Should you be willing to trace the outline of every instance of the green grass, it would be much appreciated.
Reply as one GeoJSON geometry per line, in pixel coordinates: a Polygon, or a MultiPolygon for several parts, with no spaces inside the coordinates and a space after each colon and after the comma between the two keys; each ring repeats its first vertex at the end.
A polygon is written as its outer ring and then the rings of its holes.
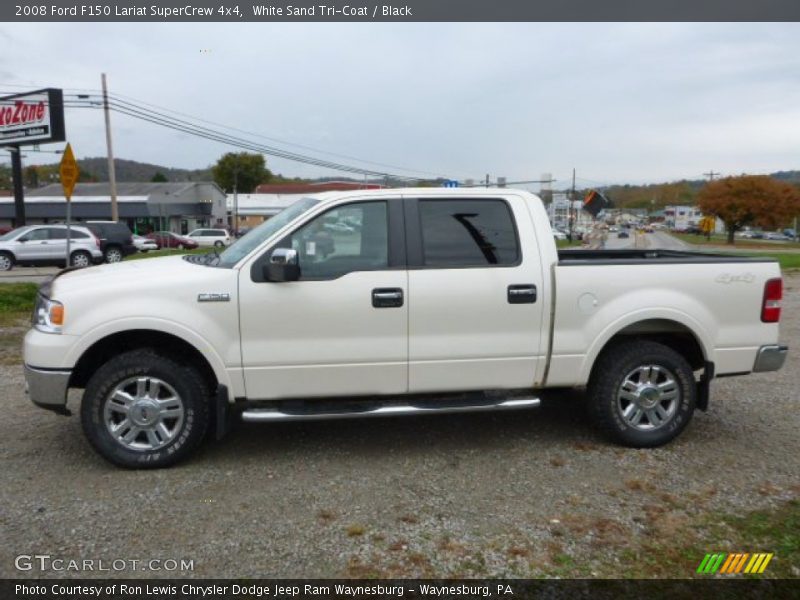
{"type": "Polygon", "coordinates": [[[0,284],[0,326],[7,326],[22,318],[27,318],[32,311],[38,285],[33,283],[7,283],[5,284],[0,284]]]}
{"type": "Polygon", "coordinates": [[[168,256],[174,256],[188,254],[204,254],[213,250],[210,248],[197,248],[199,249],[189,250],[166,249],[144,252],[139,252],[125,258],[125,261],[147,259],[168,256]]]}
{"type": "Polygon", "coordinates": [[[715,246],[724,245],[730,248],[742,247],[743,248],[761,248],[770,249],[774,248],[778,250],[785,248],[800,249],[800,243],[790,242],[774,242],[756,239],[748,239],[736,238],[733,246],[727,244],[727,236],[724,234],[713,234],[709,240],[703,235],[668,232],[670,235],[687,243],[697,245],[710,245],[715,246]]]}
{"type": "Polygon", "coordinates": [[[568,240],[556,240],[556,244],[558,248],[569,247],[579,247],[583,243],[579,240],[575,239],[571,242],[568,240]]]}

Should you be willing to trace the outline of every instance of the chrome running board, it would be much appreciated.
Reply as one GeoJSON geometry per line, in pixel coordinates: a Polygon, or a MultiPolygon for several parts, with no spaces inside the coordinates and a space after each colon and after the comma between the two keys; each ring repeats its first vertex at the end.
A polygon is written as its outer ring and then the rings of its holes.
{"type": "Polygon", "coordinates": [[[539,407],[541,399],[534,397],[510,399],[494,402],[451,404],[446,406],[426,405],[391,404],[383,405],[375,404],[362,410],[326,410],[325,400],[319,400],[319,412],[306,409],[301,412],[286,412],[279,409],[247,409],[241,413],[242,420],[246,422],[280,422],[359,418],[368,417],[384,417],[408,415],[439,414],[498,411],[539,407]]]}

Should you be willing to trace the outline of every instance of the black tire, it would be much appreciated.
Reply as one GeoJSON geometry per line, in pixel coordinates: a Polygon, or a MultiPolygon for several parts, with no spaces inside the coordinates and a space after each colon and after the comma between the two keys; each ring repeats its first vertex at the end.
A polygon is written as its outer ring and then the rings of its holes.
{"type": "Polygon", "coordinates": [[[697,390],[693,370],[684,357],[669,347],[656,342],[644,340],[633,340],[628,342],[620,342],[605,350],[598,359],[588,385],[589,408],[596,425],[610,438],[621,445],[640,448],[656,447],[667,443],[679,435],[691,420],[695,409],[697,390]],[[648,378],[642,376],[651,366],[659,367],[658,371],[650,369],[648,378]],[[638,386],[635,392],[628,391],[634,386],[638,386]],[[637,414],[641,420],[634,425],[637,414]]]}
{"type": "Polygon", "coordinates": [[[214,242],[214,246],[217,248],[221,248],[225,245],[224,244],[222,241],[218,240],[214,242]]]}
{"type": "Polygon", "coordinates": [[[71,254],[70,259],[70,266],[83,268],[88,267],[92,265],[92,257],[90,253],[85,251],[76,251],[71,254]]]}
{"type": "MultiPolygon", "coordinates": [[[[81,408],[82,427],[87,438],[96,451],[107,460],[120,467],[142,469],[168,467],[188,457],[202,441],[205,436],[209,421],[210,391],[202,376],[194,367],[178,363],[151,350],[146,349],[129,351],[113,358],[96,371],[87,384],[83,397],[81,408]],[[107,425],[106,406],[111,400],[110,396],[118,387],[133,378],[156,378],[173,389],[182,404],[183,413],[179,427],[176,423],[174,437],[162,447],[155,449],[133,449],[113,437],[107,425]]],[[[146,437],[145,433],[140,434],[137,438],[146,437]]]]}
{"type": "Polygon", "coordinates": [[[178,244],[177,247],[178,250],[182,250],[184,249],[184,245],[182,244],[178,244]]]}
{"type": "Polygon", "coordinates": [[[115,246],[109,246],[105,251],[104,258],[106,263],[114,263],[122,261],[123,257],[122,251],[119,247],[115,246]]]}
{"type": "Polygon", "coordinates": [[[13,268],[15,261],[14,256],[7,252],[0,252],[0,271],[9,271],[13,268]]]}

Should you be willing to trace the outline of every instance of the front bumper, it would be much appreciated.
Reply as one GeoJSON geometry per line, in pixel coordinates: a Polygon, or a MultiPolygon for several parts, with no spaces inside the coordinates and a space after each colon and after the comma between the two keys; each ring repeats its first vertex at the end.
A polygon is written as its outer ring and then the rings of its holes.
{"type": "Polygon", "coordinates": [[[753,372],[761,372],[776,371],[782,368],[788,352],[788,346],[782,345],[767,345],[760,348],[757,355],[753,369],[753,372]]]}
{"type": "Polygon", "coordinates": [[[67,370],[48,370],[35,368],[25,364],[24,371],[26,386],[26,391],[34,405],[61,413],[68,413],[66,406],[68,387],[71,371],[67,370]]]}

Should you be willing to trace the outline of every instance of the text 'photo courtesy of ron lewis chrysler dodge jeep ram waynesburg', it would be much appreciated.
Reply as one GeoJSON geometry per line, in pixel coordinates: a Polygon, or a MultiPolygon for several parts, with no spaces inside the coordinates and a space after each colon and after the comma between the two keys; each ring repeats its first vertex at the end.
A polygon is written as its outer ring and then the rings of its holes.
{"type": "Polygon", "coordinates": [[[327,193],[305,198],[268,220],[223,251],[64,270],[41,287],[23,349],[29,398],[39,406],[68,415],[67,390],[84,389],[79,415],[88,441],[104,458],[123,467],[163,467],[187,457],[207,435],[223,436],[234,419],[262,422],[525,409],[539,404],[537,389],[586,387],[586,401],[597,425],[615,442],[632,447],[657,447],[679,436],[697,410],[707,408],[712,378],[781,369],[788,349],[777,343],[783,280],[774,259],[659,250],[557,250],[542,201],[527,192],[504,189],[417,188],[327,193]],[[138,281],[139,294],[125,294],[132,276],[138,281]]]}

